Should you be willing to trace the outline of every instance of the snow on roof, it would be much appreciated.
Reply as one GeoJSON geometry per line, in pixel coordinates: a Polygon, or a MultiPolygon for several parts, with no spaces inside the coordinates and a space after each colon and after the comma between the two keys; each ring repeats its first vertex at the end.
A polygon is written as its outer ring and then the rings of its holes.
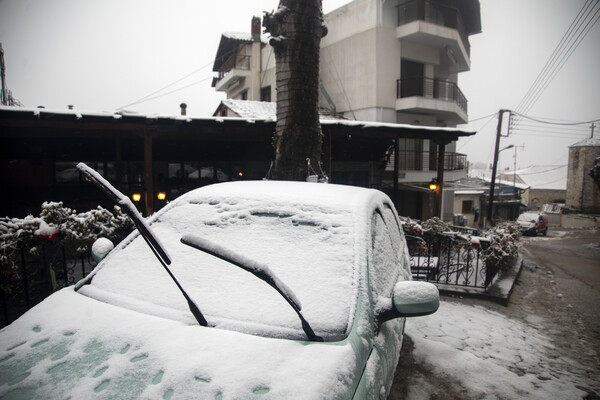
{"type": "Polygon", "coordinates": [[[272,120],[276,120],[276,103],[272,102],[251,101],[232,99],[226,99],[221,102],[224,105],[240,117],[245,118],[272,120]]]}
{"type": "Polygon", "coordinates": [[[483,190],[460,190],[458,191],[454,191],[455,195],[480,195],[485,193],[485,191],[483,190]]]}
{"type": "MultiPolygon", "coordinates": [[[[35,108],[30,108],[7,106],[0,106],[0,111],[16,112],[25,114],[29,113],[36,117],[46,114],[49,116],[54,114],[71,115],[76,119],[85,119],[91,117],[101,117],[119,119],[126,118],[144,120],[163,121],[168,120],[181,122],[208,121],[223,123],[227,121],[244,121],[248,123],[258,122],[271,123],[276,121],[276,113],[271,111],[275,103],[244,101],[250,104],[240,105],[244,100],[224,100],[232,103],[242,114],[255,115],[246,117],[197,116],[188,115],[184,116],[177,114],[143,114],[125,110],[113,111],[93,111],[35,108]],[[251,103],[265,103],[253,105],[251,103]]],[[[471,136],[477,132],[455,128],[451,128],[368,121],[359,121],[336,118],[322,114],[319,119],[322,126],[342,126],[360,129],[382,129],[390,131],[393,136],[395,130],[406,131],[415,131],[415,135],[421,135],[425,130],[435,134],[454,134],[458,136],[471,136]]]]}
{"type": "Polygon", "coordinates": [[[570,146],[568,147],[589,147],[587,146],[593,147],[600,146],[600,137],[591,137],[585,139],[570,146]]]}
{"type": "MultiPolygon", "coordinates": [[[[547,189],[566,190],[567,184],[567,177],[568,165],[546,165],[544,166],[530,166],[516,171],[517,176],[529,187],[533,189],[547,189]]],[[[512,171],[507,174],[512,174],[512,171]]]]}
{"type": "MultiPolygon", "coordinates": [[[[566,190],[567,176],[567,165],[544,165],[540,166],[531,166],[516,170],[516,181],[514,184],[517,188],[525,190],[530,188],[533,189],[566,190]]],[[[495,183],[508,186],[513,186],[514,170],[505,170],[499,172],[495,183]]],[[[469,176],[480,178],[487,182],[491,182],[491,170],[476,169],[469,171],[469,176]]]]}

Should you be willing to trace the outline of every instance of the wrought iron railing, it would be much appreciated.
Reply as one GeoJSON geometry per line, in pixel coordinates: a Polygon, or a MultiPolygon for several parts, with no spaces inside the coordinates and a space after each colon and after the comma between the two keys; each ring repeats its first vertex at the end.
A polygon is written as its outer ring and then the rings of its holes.
{"type": "Polygon", "coordinates": [[[416,97],[423,97],[455,102],[466,114],[468,101],[456,83],[449,81],[418,76],[397,80],[397,98],[416,97]]]}
{"type": "Polygon", "coordinates": [[[457,30],[462,40],[468,55],[470,55],[470,45],[467,32],[460,11],[456,8],[441,4],[434,1],[426,0],[413,0],[401,4],[397,6],[397,16],[398,26],[406,24],[417,20],[421,20],[457,30]]]}
{"type": "Polygon", "coordinates": [[[218,82],[231,73],[231,71],[235,69],[240,70],[251,70],[251,56],[247,55],[232,55],[224,62],[218,72],[218,74],[215,78],[215,83],[218,82]]]}
{"type": "MultiPolygon", "coordinates": [[[[399,169],[405,171],[436,171],[438,162],[437,153],[433,152],[403,151],[399,151],[399,169]]],[[[449,171],[466,170],[468,165],[467,162],[467,155],[465,154],[450,152],[446,152],[444,159],[444,170],[449,171]]]]}
{"type": "Polygon", "coordinates": [[[69,255],[62,244],[49,241],[34,247],[27,245],[19,245],[17,249],[19,257],[18,270],[16,279],[12,279],[2,275],[2,287],[0,287],[0,298],[2,314],[0,326],[7,325],[55,291],[74,284],[92,271],[96,264],[90,254],[69,255]]]}
{"type": "Polygon", "coordinates": [[[499,270],[487,265],[482,250],[486,244],[483,240],[480,245],[475,245],[463,237],[455,234],[433,234],[425,233],[422,237],[407,235],[410,257],[411,268],[414,280],[423,280],[441,284],[468,287],[487,288],[493,281],[499,270]]]}

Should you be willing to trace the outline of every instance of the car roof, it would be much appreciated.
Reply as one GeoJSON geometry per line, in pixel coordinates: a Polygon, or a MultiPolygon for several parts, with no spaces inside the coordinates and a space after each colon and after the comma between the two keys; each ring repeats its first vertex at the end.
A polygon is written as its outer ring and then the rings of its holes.
{"type": "Polygon", "coordinates": [[[360,213],[361,209],[373,207],[387,196],[378,190],[345,185],[288,181],[265,181],[242,181],[221,183],[207,186],[191,191],[183,195],[176,200],[189,202],[200,196],[205,197],[210,196],[221,197],[269,200],[280,204],[284,203],[308,205],[351,211],[360,213]]]}

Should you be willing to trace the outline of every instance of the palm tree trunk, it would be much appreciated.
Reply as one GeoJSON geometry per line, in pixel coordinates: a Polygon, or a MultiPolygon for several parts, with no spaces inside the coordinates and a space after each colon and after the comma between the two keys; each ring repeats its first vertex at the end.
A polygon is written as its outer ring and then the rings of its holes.
{"type": "Polygon", "coordinates": [[[320,162],[322,147],[322,134],[319,121],[318,104],[319,62],[320,39],[327,33],[323,21],[321,0],[280,0],[278,10],[271,13],[265,13],[263,24],[272,37],[270,43],[274,49],[276,59],[277,119],[274,141],[275,149],[275,160],[272,171],[272,178],[280,180],[305,180],[310,173],[307,167],[307,158],[314,167],[320,162]]]}

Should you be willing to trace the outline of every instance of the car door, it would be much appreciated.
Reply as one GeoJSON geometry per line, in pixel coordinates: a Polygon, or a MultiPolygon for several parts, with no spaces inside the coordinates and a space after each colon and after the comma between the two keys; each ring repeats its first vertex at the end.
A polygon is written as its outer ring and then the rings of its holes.
{"type": "MultiPolygon", "coordinates": [[[[404,237],[394,213],[388,205],[376,211],[372,217],[372,254],[369,266],[369,280],[372,303],[376,322],[378,313],[391,306],[394,285],[399,281],[410,279],[407,248],[404,237]]],[[[399,318],[388,321],[380,325],[376,324],[373,328],[375,336],[374,349],[369,360],[369,364],[378,366],[373,368],[375,391],[381,398],[386,398],[392,382],[400,351],[404,326],[404,319],[399,318]]]]}

